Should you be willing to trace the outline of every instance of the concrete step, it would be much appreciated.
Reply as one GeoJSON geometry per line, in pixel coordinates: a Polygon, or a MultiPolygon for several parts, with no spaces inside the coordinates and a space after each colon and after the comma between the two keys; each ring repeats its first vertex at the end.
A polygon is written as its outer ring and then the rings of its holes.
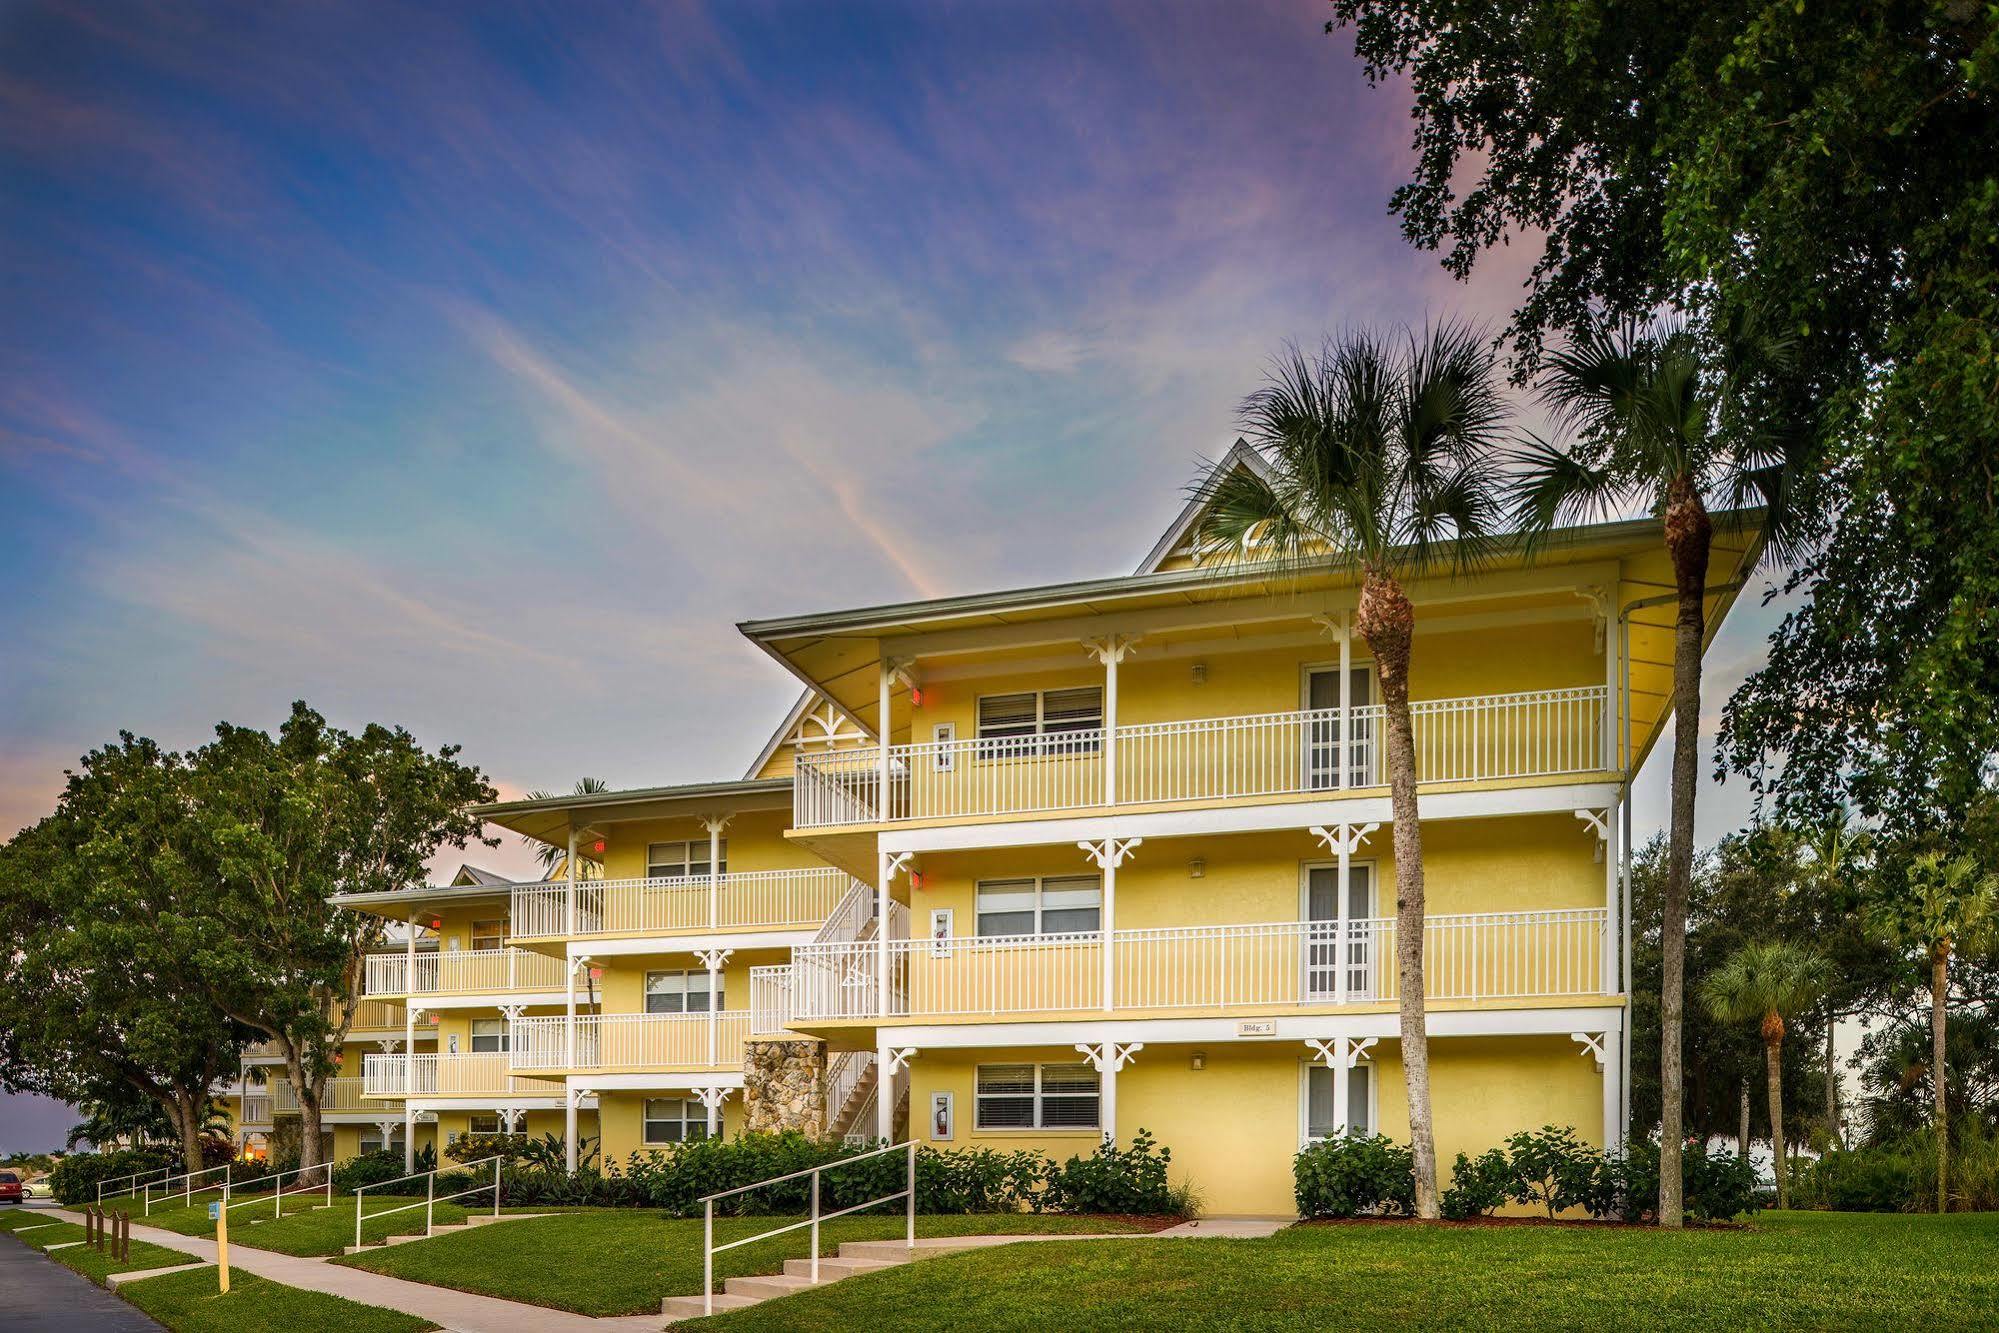
{"type": "Polygon", "coordinates": [[[728,1279],[723,1288],[728,1294],[750,1297],[761,1300],[777,1298],[811,1288],[814,1284],[808,1278],[785,1275],[773,1275],[756,1277],[736,1277],[728,1279]]]}
{"type": "MultiPolygon", "coordinates": [[[[896,1262],[876,1259],[840,1258],[828,1256],[820,1259],[820,1280],[822,1284],[857,1274],[876,1271],[899,1266],[896,1262]]],[[[810,1279],[811,1263],[810,1259],[792,1259],[785,1262],[784,1270],[787,1275],[810,1279]]]]}
{"type": "MultiPolygon", "coordinates": [[[[699,1318],[704,1312],[702,1296],[667,1297],[662,1303],[662,1315],[668,1319],[699,1318]]],[[[760,1298],[718,1293],[713,1298],[713,1307],[718,1312],[745,1308],[760,1303],[760,1298]]]]}

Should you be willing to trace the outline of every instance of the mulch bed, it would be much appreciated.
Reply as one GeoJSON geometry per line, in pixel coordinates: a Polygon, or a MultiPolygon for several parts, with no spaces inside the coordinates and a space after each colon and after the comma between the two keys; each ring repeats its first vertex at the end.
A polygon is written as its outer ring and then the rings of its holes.
{"type": "MultiPolygon", "coordinates": [[[[1295,1225],[1307,1227],[1347,1227],[1422,1226],[1447,1228],[1561,1227],[1595,1229],[1654,1229],[1657,1224],[1652,1220],[1633,1222],[1588,1218],[1557,1218],[1518,1216],[1497,1216],[1468,1219],[1441,1219],[1428,1221],[1410,1216],[1372,1216],[1351,1218],[1320,1218],[1303,1220],[1295,1225]]],[[[1697,1222],[1688,1218],[1684,1227],[1689,1230],[1748,1230],[1749,1224],[1736,1222],[1697,1222]]]]}

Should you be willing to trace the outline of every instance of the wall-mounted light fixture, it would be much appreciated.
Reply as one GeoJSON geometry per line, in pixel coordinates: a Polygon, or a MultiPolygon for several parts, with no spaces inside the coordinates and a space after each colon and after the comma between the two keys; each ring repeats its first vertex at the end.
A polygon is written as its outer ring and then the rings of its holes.
{"type": "Polygon", "coordinates": [[[1191,681],[1197,685],[1206,683],[1208,668],[1206,663],[1197,661],[1191,665],[1191,681]]]}
{"type": "Polygon", "coordinates": [[[1190,1057],[1190,1068],[1195,1071],[1203,1071],[1206,1066],[1206,1053],[1201,1050],[1194,1050],[1190,1057]]]}
{"type": "Polygon", "coordinates": [[[1190,878],[1198,879],[1204,877],[1206,872],[1206,863],[1203,857],[1193,857],[1188,862],[1188,873],[1190,878]]]}

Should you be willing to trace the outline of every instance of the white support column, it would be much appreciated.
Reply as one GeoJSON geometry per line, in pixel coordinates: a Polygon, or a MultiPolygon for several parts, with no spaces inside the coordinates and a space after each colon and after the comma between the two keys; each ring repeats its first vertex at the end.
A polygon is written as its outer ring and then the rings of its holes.
{"type": "Polygon", "coordinates": [[[578,1105],[580,1090],[573,1080],[565,1080],[565,1151],[567,1171],[573,1175],[578,1168],[578,1105]]]}
{"type": "Polygon", "coordinates": [[[889,820],[892,807],[890,797],[890,728],[891,694],[895,666],[885,654],[879,662],[878,696],[878,821],[885,823],[889,820]]]}
{"type": "MultiPolygon", "coordinates": [[[[1349,785],[1351,774],[1351,757],[1355,741],[1351,699],[1351,630],[1349,613],[1342,611],[1338,617],[1339,673],[1339,741],[1335,757],[1337,772],[1334,786],[1343,789],[1349,785]]],[[[1342,866],[1341,875],[1342,920],[1344,920],[1345,870],[1342,866]]]]}
{"type": "Polygon", "coordinates": [[[708,1044],[708,1065],[712,1068],[719,1064],[718,1012],[720,990],[719,973],[734,951],[729,949],[695,950],[695,956],[707,970],[709,978],[707,1020],[708,1044]]]}
{"type": "Polygon", "coordinates": [[[918,1053],[918,1048],[881,1045],[877,1052],[877,1076],[875,1093],[877,1125],[877,1137],[884,1142],[892,1142],[894,1135],[894,1115],[897,1098],[896,1090],[897,1076],[905,1072],[909,1060],[918,1053]]]}
{"type": "Polygon", "coordinates": [[[1333,1072],[1334,1132],[1343,1137],[1350,1129],[1349,1115],[1351,1071],[1377,1042],[1377,1038],[1354,1039],[1341,1036],[1327,1039],[1307,1039],[1305,1044],[1315,1052],[1314,1062],[1323,1064],[1333,1072]]]}
{"type": "Polygon", "coordinates": [[[1103,741],[1100,758],[1102,769],[1102,804],[1114,807],[1117,803],[1118,666],[1138,641],[1138,636],[1114,634],[1101,639],[1083,641],[1083,647],[1105,667],[1103,741]]]}
{"type": "Polygon", "coordinates": [[[732,1091],[728,1088],[708,1087],[695,1090],[696,1097],[705,1108],[707,1135],[711,1139],[719,1136],[721,1126],[720,1119],[720,1107],[732,1091]]]}
{"type": "Polygon", "coordinates": [[[1101,1006],[1105,1012],[1114,1011],[1116,1002],[1115,983],[1115,904],[1117,867],[1144,841],[1141,837],[1121,840],[1107,838],[1096,843],[1081,841],[1076,844],[1102,872],[1102,905],[1100,913],[1101,953],[1102,957],[1101,1006]]]}
{"type": "Polygon", "coordinates": [[[405,1030],[407,1041],[404,1065],[403,1089],[406,1098],[413,1092],[413,1072],[415,1023],[420,1011],[414,1003],[415,985],[415,948],[418,918],[416,910],[412,909],[408,917],[403,986],[406,1017],[405,1030]]]}
{"type": "Polygon", "coordinates": [[[416,1122],[414,1109],[406,1096],[404,1115],[405,1143],[405,1172],[414,1172],[415,1151],[414,1132],[416,1122]]]}
{"type": "Polygon", "coordinates": [[[1121,1044],[1108,1040],[1097,1044],[1077,1043],[1073,1049],[1084,1055],[1100,1077],[1100,1118],[1103,1140],[1106,1144],[1114,1144],[1117,1139],[1116,1094],[1118,1072],[1144,1048],[1144,1042],[1121,1044]]]}
{"type": "Polygon", "coordinates": [[[576,873],[578,832],[572,824],[568,831],[565,864],[566,887],[565,894],[566,935],[572,938],[577,934],[578,917],[576,891],[577,877],[576,873]]]}
{"type": "Polygon", "coordinates": [[[576,997],[575,982],[577,967],[585,960],[565,953],[565,1053],[564,1068],[574,1069],[576,1058],[576,997]]]}
{"type": "MultiPolygon", "coordinates": [[[[1352,855],[1366,844],[1368,836],[1379,828],[1378,822],[1361,825],[1342,823],[1335,826],[1313,826],[1308,831],[1337,857],[1335,919],[1335,1003],[1347,1003],[1350,987],[1350,961],[1352,953],[1352,928],[1348,888],[1352,855]]],[[[1376,961],[1371,950],[1368,956],[1371,967],[1376,961]]]]}
{"type": "Polygon", "coordinates": [[[892,882],[895,876],[909,866],[914,854],[881,852],[878,857],[878,873],[875,923],[876,983],[876,1017],[884,1021],[890,1016],[892,988],[891,975],[890,919],[892,906],[892,882]]]}
{"type": "Polygon", "coordinates": [[[733,816],[705,816],[702,822],[709,835],[709,904],[708,923],[711,930],[719,928],[719,893],[721,885],[720,856],[720,836],[733,816]]]}
{"type": "Polygon", "coordinates": [[[1608,1152],[1622,1151],[1622,1107],[1623,1097],[1615,1051],[1610,1048],[1611,1032],[1591,1033],[1577,1031],[1569,1035],[1580,1047],[1579,1053],[1592,1059],[1602,1082],[1603,1147],[1608,1152]]]}

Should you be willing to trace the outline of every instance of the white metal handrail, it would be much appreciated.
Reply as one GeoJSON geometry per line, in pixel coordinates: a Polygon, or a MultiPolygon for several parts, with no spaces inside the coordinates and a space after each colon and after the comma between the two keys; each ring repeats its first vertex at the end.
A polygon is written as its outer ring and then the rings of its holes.
{"type": "Polygon", "coordinates": [[[113,1190],[108,1197],[113,1198],[128,1197],[132,1194],[138,1192],[142,1184],[141,1177],[153,1175],[157,1173],[164,1177],[172,1175],[170,1167],[161,1167],[114,1177],[97,1183],[97,1201],[100,1205],[107,1198],[106,1190],[118,1182],[127,1182],[113,1190]]]}
{"type": "Polygon", "coordinates": [[[420,1207],[426,1211],[425,1238],[434,1235],[434,1207],[437,1202],[447,1202],[491,1189],[493,1196],[493,1217],[500,1217],[502,1156],[496,1155],[448,1169],[453,1172],[466,1171],[490,1163],[494,1169],[491,1186],[481,1185],[440,1197],[435,1194],[436,1178],[442,1168],[435,1168],[361,1186],[354,1191],[356,1202],[356,1221],[355,1246],[357,1250],[362,1246],[364,1216],[375,1220],[420,1207]],[[426,1182],[426,1196],[425,1200],[365,1214],[364,1196],[366,1191],[388,1185],[397,1184],[422,1177],[426,1182]]]}
{"type": "Polygon", "coordinates": [[[906,1200],[906,1244],[915,1246],[916,1163],[915,1139],[732,1189],[721,1191],[704,1197],[704,1251],[703,1289],[704,1314],[713,1314],[713,1263],[715,1254],[804,1228],[810,1228],[810,1281],[816,1285],[820,1279],[820,1223],[901,1199],[906,1200]],[[810,1216],[804,1221],[781,1226],[717,1246],[713,1234],[715,1201],[805,1176],[811,1176],[810,1216]],[[893,1152],[906,1153],[905,1188],[831,1213],[821,1213],[821,1183],[822,1173],[893,1152]]]}
{"type": "Polygon", "coordinates": [[[753,966],[750,970],[750,1032],[757,1036],[778,1036],[788,1032],[791,1013],[790,996],[790,969],[788,965],[753,966]]]}
{"type": "Polygon", "coordinates": [[[274,1220],[283,1218],[284,1198],[324,1194],[323,1207],[330,1207],[333,1201],[332,1163],[320,1163],[312,1166],[289,1169],[243,1182],[239,1187],[233,1187],[229,1194],[240,1188],[246,1197],[224,1202],[225,1211],[267,1202],[274,1203],[274,1220]],[[322,1172],[324,1177],[322,1185],[296,1186],[288,1190],[282,1183],[286,1176],[302,1176],[309,1172],[322,1172]],[[267,1183],[272,1184],[273,1190],[267,1196],[257,1188],[267,1183]]]}
{"type": "Polygon", "coordinates": [[[675,1014],[577,1015],[573,1025],[566,1015],[517,1018],[510,1024],[509,1061],[511,1069],[568,1069],[630,1070],[741,1067],[744,1043],[752,1028],[749,1010],[675,1014]]]}
{"type": "Polygon", "coordinates": [[[820,924],[837,902],[850,877],[833,867],[820,866],[719,874],[580,881],[573,888],[561,880],[514,887],[510,919],[518,938],[556,938],[604,934],[666,933],[721,928],[781,928],[820,924]]]}
{"type": "Polygon", "coordinates": [[[412,955],[389,952],[370,954],[366,961],[364,992],[370,996],[497,991],[550,991],[564,988],[564,960],[518,948],[505,948],[417,953],[412,955]]]}
{"type": "MultiPolygon", "coordinates": [[[[794,827],[1063,811],[1103,806],[1113,768],[1118,806],[1299,794],[1382,785],[1384,708],[1371,705],[1160,722],[1038,736],[929,742],[889,747],[887,792],[882,791],[881,751],[875,747],[799,757],[794,785],[794,827]]],[[[1410,706],[1419,783],[1556,776],[1605,770],[1613,765],[1608,687],[1594,686],[1419,701],[1410,706]]]]}
{"type": "MultiPolygon", "coordinates": [[[[878,1017],[880,960],[887,953],[891,1017],[1192,1008],[1281,1008],[1397,999],[1394,917],[1346,921],[1302,921],[1119,931],[1110,937],[1113,956],[1107,973],[1102,932],[934,939],[801,946],[793,952],[793,1022],[878,1017]],[[1106,975],[1113,991],[1106,1004],[1106,975]]],[[[1604,994],[1607,912],[1598,908],[1430,916],[1424,924],[1425,975],[1428,999],[1463,1001],[1604,994]]]]}
{"type": "Polygon", "coordinates": [[[855,878],[815,936],[814,942],[835,942],[850,941],[860,938],[868,923],[874,917],[877,892],[874,887],[855,878]]]}
{"type": "MultiPolygon", "coordinates": [[[[144,1215],[149,1217],[153,1190],[158,1187],[169,1187],[177,1180],[182,1181],[182,1207],[190,1204],[194,1193],[204,1193],[220,1188],[227,1199],[233,1163],[226,1163],[221,1166],[171,1175],[161,1181],[148,1183],[144,1189],[144,1215]],[[221,1185],[204,1185],[198,1188],[193,1185],[194,1179],[214,1175],[217,1171],[222,1173],[221,1185]]],[[[170,1197],[174,1190],[166,1188],[162,1192],[164,1197],[170,1197]]]]}

